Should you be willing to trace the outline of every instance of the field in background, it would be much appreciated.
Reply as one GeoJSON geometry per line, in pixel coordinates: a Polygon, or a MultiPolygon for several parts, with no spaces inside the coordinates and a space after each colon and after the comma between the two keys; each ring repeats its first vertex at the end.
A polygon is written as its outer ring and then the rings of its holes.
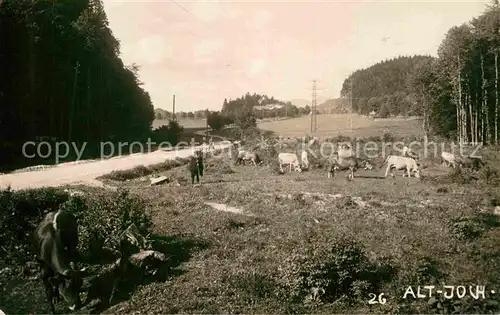
{"type": "MultiPolygon", "coordinates": [[[[178,119],[179,124],[185,128],[205,128],[206,124],[206,119],[178,119]]],[[[156,119],[153,122],[153,129],[157,128],[163,125],[168,125],[169,120],[168,119],[164,119],[160,120],[156,119]]]]}
{"type": "Polygon", "coordinates": [[[360,137],[381,136],[385,133],[390,133],[396,136],[404,136],[411,135],[422,136],[421,120],[417,118],[403,119],[378,119],[374,120],[365,116],[354,114],[352,116],[352,130],[350,120],[352,115],[346,114],[327,114],[323,115],[317,115],[317,132],[310,134],[310,116],[304,116],[292,119],[269,122],[264,122],[257,124],[260,129],[272,131],[278,135],[290,137],[300,137],[307,134],[320,137],[334,137],[340,135],[354,137],[360,137]]]}

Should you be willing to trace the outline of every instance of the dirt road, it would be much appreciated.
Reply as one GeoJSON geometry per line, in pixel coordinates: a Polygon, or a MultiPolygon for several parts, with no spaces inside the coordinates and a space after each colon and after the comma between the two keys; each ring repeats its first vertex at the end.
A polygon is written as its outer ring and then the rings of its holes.
{"type": "MultiPolygon", "coordinates": [[[[95,184],[95,178],[114,171],[130,169],[140,165],[149,165],[163,162],[168,159],[183,158],[187,157],[193,152],[191,148],[168,151],[158,151],[142,154],[136,154],[120,157],[116,157],[104,160],[100,160],[77,164],[73,163],[62,164],[42,170],[29,172],[0,175],[0,189],[5,189],[10,185],[13,190],[46,187],[53,187],[70,184],[95,184]]],[[[226,143],[214,143],[215,150],[227,148],[230,145],[226,143]]],[[[200,145],[194,149],[201,149],[200,145]]]]}

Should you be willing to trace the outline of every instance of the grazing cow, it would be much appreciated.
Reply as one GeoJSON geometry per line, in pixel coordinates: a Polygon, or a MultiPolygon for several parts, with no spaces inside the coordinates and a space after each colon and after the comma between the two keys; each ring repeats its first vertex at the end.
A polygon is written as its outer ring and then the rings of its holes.
{"type": "Polygon", "coordinates": [[[65,301],[70,304],[69,309],[73,311],[77,309],[81,306],[80,293],[82,290],[82,278],[85,268],[78,270],[74,270],[74,260],[79,257],[77,254],[78,236],[76,218],[70,213],[63,210],[48,213],[42,221],[37,227],[34,233],[34,242],[36,253],[36,258],[42,269],[41,280],[42,280],[52,313],[55,314],[54,299],[59,299],[59,293],[61,293],[65,301]]]}
{"type": "Polygon", "coordinates": [[[283,172],[283,170],[282,166],[285,165],[289,165],[290,169],[290,173],[292,171],[292,167],[294,167],[294,170],[298,172],[302,172],[302,170],[300,166],[299,160],[296,154],[294,153],[279,153],[278,158],[279,163],[280,167],[280,171],[283,172]]]}
{"type": "Polygon", "coordinates": [[[245,161],[250,161],[256,166],[262,163],[263,162],[260,158],[258,154],[254,152],[249,152],[244,150],[240,150],[238,153],[236,161],[236,164],[240,164],[243,162],[244,165],[247,162],[245,161]]]}
{"type": "Polygon", "coordinates": [[[354,152],[352,150],[348,145],[344,144],[341,147],[340,145],[337,151],[337,154],[339,158],[349,158],[354,156],[354,152]]]}
{"type": "Polygon", "coordinates": [[[200,181],[200,177],[204,176],[203,175],[204,168],[203,163],[203,159],[201,154],[197,154],[197,156],[191,156],[188,164],[188,168],[191,176],[192,184],[194,184],[194,180],[196,177],[196,182],[199,183],[200,181]]]}
{"type": "Polygon", "coordinates": [[[444,164],[448,166],[448,167],[451,166],[454,168],[458,165],[456,157],[451,153],[443,151],[441,154],[441,164],[444,164]]]}
{"type": "MultiPolygon", "coordinates": [[[[411,177],[411,173],[414,172],[416,178],[420,178],[420,171],[416,161],[412,158],[408,157],[392,155],[390,155],[385,159],[384,164],[387,163],[387,169],[386,167],[385,177],[387,177],[390,170],[392,178],[393,176],[394,178],[393,169],[399,170],[406,169],[408,177],[411,177]]],[[[403,173],[403,178],[405,175],[403,173]]]]}
{"type": "Polygon", "coordinates": [[[304,150],[303,150],[301,154],[301,159],[302,165],[305,169],[309,169],[308,152],[304,150]]]}
{"type": "Polygon", "coordinates": [[[331,159],[327,167],[327,172],[328,178],[333,178],[336,170],[340,170],[341,171],[345,170],[349,170],[348,179],[350,180],[354,179],[354,174],[358,169],[362,169],[369,170],[373,169],[373,165],[368,160],[357,158],[352,156],[347,158],[340,158],[342,157],[331,159]]]}
{"type": "Polygon", "coordinates": [[[473,170],[478,170],[482,167],[486,166],[485,162],[480,158],[478,157],[474,157],[466,156],[458,161],[458,163],[461,167],[470,168],[473,170]]]}

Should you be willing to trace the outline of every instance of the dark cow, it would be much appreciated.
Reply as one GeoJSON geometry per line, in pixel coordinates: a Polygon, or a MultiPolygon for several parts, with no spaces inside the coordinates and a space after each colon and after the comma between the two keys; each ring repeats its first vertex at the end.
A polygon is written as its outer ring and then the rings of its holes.
{"type": "Polygon", "coordinates": [[[74,267],[74,261],[80,257],[77,253],[78,239],[78,233],[76,219],[72,214],[66,211],[61,210],[48,213],[43,220],[37,227],[34,233],[34,243],[38,262],[40,263],[42,271],[41,277],[52,313],[55,314],[54,299],[59,299],[59,293],[61,293],[65,301],[70,304],[70,310],[76,310],[81,306],[80,293],[82,290],[82,277],[85,269],[77,270],[74,267]]]}
{"type": "Polygon", "coordinates": [[[188,168],[191,176],[192,184],[194,184],[194,180],[196,177],[196,182],[199,183],[200,181],[200,177],[202,177],[204,172],[203,158],[201,154],[197,154],[196,156],[191,156],[188,164],[188,168]]]}
{"type": "Polygon", "coordinates": [[[472,157],[469,156],[462,158],[457,161],[460,166],[466,168],[470,168],[473,170],[478,170],[482,167],[486,166],[485,162],[480,158],[478,157],[472,157]]]}
{"type": "Polygon", "coordinates": [[[371,170],[373,167],[370,161],[353,157],[346,158],[334,158],[330,160],[327,169],[328,178],[333,178],[336,170],[340,170],[341,171],[345,170],[349,170],[348,179],[350,180],[354,179],[354,173],[359,169],[371,170]]]}

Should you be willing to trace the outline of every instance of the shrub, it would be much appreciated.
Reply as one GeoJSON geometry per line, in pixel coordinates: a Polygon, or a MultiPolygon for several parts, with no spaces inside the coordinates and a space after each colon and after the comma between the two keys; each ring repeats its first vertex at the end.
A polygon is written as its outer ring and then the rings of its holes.
{"type": "Polygon", "coordinates": [[[171,145],[176,145],[178,142],[180,136],[183,131],[183,127],[177,122],[173,120],[169,120],[168,125],[164,125],[159,127],[160,128],[154,129],[151,133],[151,137],[154,143],[158,143],[167,142],[171,145]]]}
{"type": "Polygon", "coordinates": [[[134,223],[140,234],[145,235],[149,234],[152,223],[151,217],[147,209],[147,205],[142,199],[137,196],[129,194],[127,190],[119,190],[112,193],[99,193],[82,197],[73,197],[60,207],[75,214],[79,223],[79,233],[80,241],[79,248],[84,256],[91,258],[96,258],[101,254],[103,248],[118,249],[119,245],[120,234],[129,226],[134,223]]]}
{"type": "Polygon", "coordinates": [[[488,214],[482,213],[475,216],[462,216],[451,220],[451,226],[453,230],[461,239],[469,241],[473,240],[479,237],[493,227],[500,227],[500,220],[497,215],[492,214],[488,214]]]}
{"type": "Polygon", "coordinates": [[[32,259],[34,253],[32,249],[32,236],[37,225],[47,213],[61,208],[73,212],[78,219],[80,240],[79,246],[83,253],[92,256],[97,256],[101,252],[102,246],[118,249],[118,238],[121,232],[131,224],[135,224],[142,234],[147,234],[152,225],[151,218],[147,211],[146,204],[138,197],[131,195],[126,191],[121,190],[113,193],[101,192],[90,196],[72,197],[61,188],[42,188],[37,189],[18,191],[4,190],[0,192],[0,241],[8,255],[0,255],[0,262],[9,265],[15,265],[22,264],[32,259]]]}
{"type": "Polygon", "coordinates": [[[5,263],[11,265],[17,262],[24,262],[31,259],[32,236],[37,224],[41,221],[45,214],[51,211],[57,210],[59,206],[69,199],[69,194],[60,189],[52,188],[43,188],[39,189],[15,191],[8,189],[0,191],[0,242],[5,253],[0,255],[0,263],[5,263]]]}
{"type": "Polygon", "coordinates": [[[479,178],[487,184],[490,185],[494,186],[498,186],[500,183],[500,175],[498,171],[489,167],[484,167],[480,170],[479,174],[479,178]]]}
{"type": "Polygon", "coordinates": [[[469,184],[477,179],[476,177],[472,176],[471,172],[470,172],[459,167],[455,167],[447,176],[447,179],[451,181],[452,182],[460,184],[469,184]]]}
{"type": "Polygon", "coordinates": [[[285,292],[285,298],[294,303],[303,303],[308,301],[325,302],[330,302],[342,296],[355,299],[366,295],[368,291],[378,287],[381,283],[389,280],[394,273],[394,267],[382,261],[370,262],[363,248],[356,242],[343,237],[327,241],[327,243],[318,242],[293,251],[285,260],[279,270],[278,282],[285,292]]]}

